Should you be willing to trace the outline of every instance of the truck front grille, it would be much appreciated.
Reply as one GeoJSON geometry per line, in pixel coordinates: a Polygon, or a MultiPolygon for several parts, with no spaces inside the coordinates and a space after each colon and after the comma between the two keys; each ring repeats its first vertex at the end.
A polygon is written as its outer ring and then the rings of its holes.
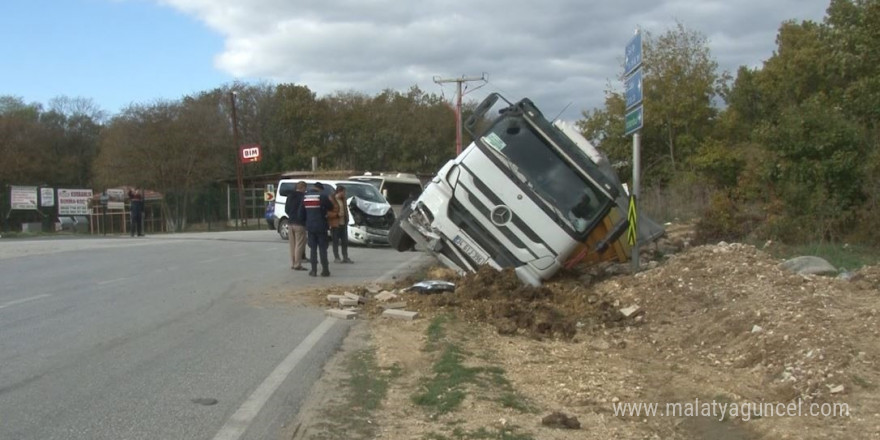
{"type": "MultiPolygon", "coordinates": [[[[484,250],[489,253],[491,258],[498,264],[503,267],[516,267],[525,264],[520,261],[509,251],[492,237],[491,233],[487,230],[469,214],[454,197],[450,202],[448,211],[449,217],[452,221],[484,250]]],[[[474,266],[476,262],[471,261],[474,266]]],[[[486,223],[490,220],[485,219],[486,223]]]]}

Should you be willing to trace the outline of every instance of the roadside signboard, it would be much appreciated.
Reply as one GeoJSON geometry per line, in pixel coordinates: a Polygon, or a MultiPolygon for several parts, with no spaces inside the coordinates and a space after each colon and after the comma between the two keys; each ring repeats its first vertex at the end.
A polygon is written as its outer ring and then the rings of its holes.
{"type": "Polygon", "coordinates": [[[643,127],[643,106],[639,105],[630,112],[626,113],[625,118],[625,131],[624,136],[627,136],[639,130],[643,127]]]}
{"type": "Polygon", "coordinates": [[[124,210],[124,205],[125,197],[126,195],[124,189],[118,188],[112,189],[106,189],[106,194],[108,197],[107,210],[124,210]]]}
{"type": "Polygon", "coordinates": [[[633,72],[636,68],[640,67],[642,62],[642,48],[641,33],[637,32],[627,45],[625,51],[625,67],[624,76],[628,75],[633,72]]]}
{"type": "Polygon", "coordinates": [[[47,188],[43,187],[45,188],[40,188],[40,207],[53,207],[55,204],[55,196],[53,188],[47,188]]]}
{"type": "Polygon", "coordinates": [[[93,195],[92,189],[58,189],[58,216],[81,215],[89,215],[89,201],[93,195]]]}
{"type": "Polygon", "coordinates": [[[626,109],[629,109],[642,102],[643,95],[642,90],[642,73],[641,69],[638,69],[630,75],[625,81],[625,93],[626,109]]]}
{"type": "Polygon", "coordinates": [[[644,120],[643,107],[643,94],[642,59],[642,46],[641,33],[637,30],[635,35],[626,46],[625,51],[624,74],[625,120],[625,136],[636,133],[643,127],[644,120]]]}
{"type": "Polygon", "coordinates": [[[37,187],[33,186],[11,186],[10,191],[11,210],[37,210],[37,187]]]}
{"type": "Polygon", "coordinates": [[[258,162],[261,160],[261,150],[260,145],[256,144],[249,144],[247,145],[242,145],[240,148],[240,159],[243,164],[247,163],[258,162]]]}
{"type": "Polygon", "coordinates": [[[644,125],[642,76],[642,45],[641,34],[637,29],[635,35],[625,47],[624,75],[625,95],[626,106],[625,111],[625,136],[633,134],[633,188],[630,197],[630,204],[628,214],[629,228],[627,232],[627,239],[631,247],[631,264],[633,273],[638,272],[640,265],[639,261],[638,224],[638,202],[640,183],[639,178],[641,171],[641,153],[640,136],[638,132],[644,125]]]}

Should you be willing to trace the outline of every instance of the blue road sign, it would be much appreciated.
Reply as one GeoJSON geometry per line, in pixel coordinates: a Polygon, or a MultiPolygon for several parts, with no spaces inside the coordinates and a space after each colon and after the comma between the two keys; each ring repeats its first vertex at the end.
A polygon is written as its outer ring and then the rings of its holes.
{"type": "Polygon", "coordinates": [[[629,109],[642,102],[643,97],[642,86],[642,72],[640,68],[635,71],[625,81],[625,95],[626,109],[629,109]]]}
{"type": "Polygon", "coordinates": [[[637,32],[627,45],[625,51],[625,68],[624,75],[629,75],[632,71],[641,66],[642,60],[642,41],[640,32],[637,32]]]}
{"type": "Polygon", "coordinates": [[[640,105],[633,109],[625,115],[625,131],[624,136],[627,136],[641,129],[643,126],[644,119],[643,114],[643,107],[644,106],[640,105]]]}

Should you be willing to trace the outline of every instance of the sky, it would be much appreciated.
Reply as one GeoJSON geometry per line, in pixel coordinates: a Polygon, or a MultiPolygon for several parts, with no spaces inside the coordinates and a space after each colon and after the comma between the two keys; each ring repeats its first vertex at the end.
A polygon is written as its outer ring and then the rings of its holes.
{"type": "Polygon", "coordinates": [[[47,105],[53,97],[88,98],[111,116],[132,104],[147,104],[161,100],[174,100],[236,82],[305,85],[320,97],[339,92],[360,92],[371,96],[387,89],[405,92],[414,86],[452,101],[456,95],[455,83],[439,84],[434,80],[485,77],[488,81],[466,82],[464,101],[478,101],[495,91],[513,102],[527,96],[547,115],[569,120],[579,120],[583,111],[602,107],[608,86],[620,90],[625,47],[637,28],[658,36],[680,24],[705,36],[720,70],[734,74],[739,66],[759,67],[773,54],[779,24],[788,20],[821,22],[830,0],[629,0],[607,1],[565,0],[481,0],[477,1],[425,0],[4,0],[0,6],[0,96],[14,96],[26,102],[47,105]]]}

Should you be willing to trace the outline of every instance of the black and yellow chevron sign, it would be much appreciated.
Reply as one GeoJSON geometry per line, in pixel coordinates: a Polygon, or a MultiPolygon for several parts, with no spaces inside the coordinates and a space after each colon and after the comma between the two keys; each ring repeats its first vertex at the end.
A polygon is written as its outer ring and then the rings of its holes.
{"type": "Polygon", "coordinates": [[[637,219],[636,201],[634,195],[630,195],[630,202],[628,212],[628,217],[627,217],[629,225],[628,227],[627,234],[628,241],[630,246],[634,246],[636,242],[637,236],[637,219]]]}

